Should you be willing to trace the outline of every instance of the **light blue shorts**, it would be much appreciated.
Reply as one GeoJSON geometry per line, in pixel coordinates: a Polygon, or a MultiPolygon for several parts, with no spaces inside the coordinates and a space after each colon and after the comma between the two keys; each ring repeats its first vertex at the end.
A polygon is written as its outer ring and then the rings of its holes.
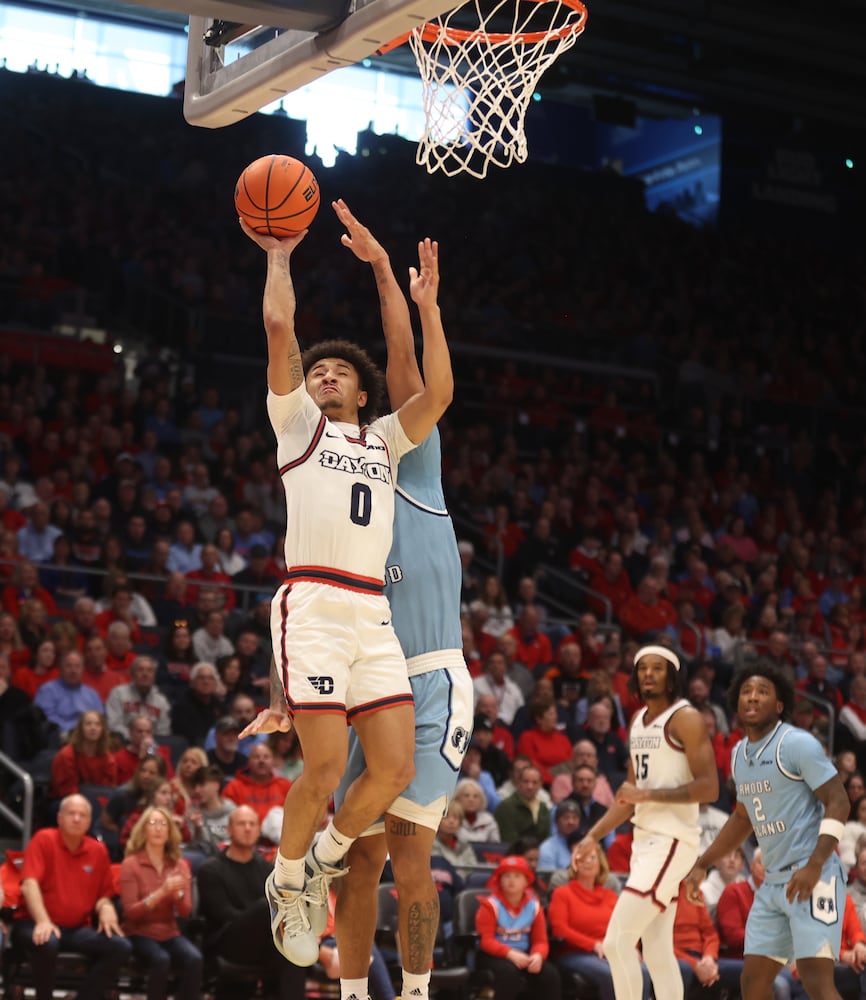
{"type": "Polygon", "coordinates": [[[744,953],[764,956],[787,962],[793,959],[824,957],[838,961],[840,950],[846,891],[846,880],[839,858],[834,854],[824,865],[821,877],[809,899],[802,902],[789,903],[786,897],[786,883],[764,883],[757,891],[747,920],[744,953]]]}
{"type": "MultiPolygon", "coordinates": [[[[388,812],[436,831],[454,791],[462,759],[471,740],[474,706],[474,693],[471,678],[464,664],[455,667],[449,657],[449,664],[409,678],[415,703],[415,777],[409,786],[392,805],[388,812]]],[[[350,784],[359,776],[366,766],[362,748],[354,731],[350,729],[348,762],[344,776],[334,797],[338,809],[350,784]]],[[[384,816],[364,834],[381,833],[384,829],[384,816]]]]}

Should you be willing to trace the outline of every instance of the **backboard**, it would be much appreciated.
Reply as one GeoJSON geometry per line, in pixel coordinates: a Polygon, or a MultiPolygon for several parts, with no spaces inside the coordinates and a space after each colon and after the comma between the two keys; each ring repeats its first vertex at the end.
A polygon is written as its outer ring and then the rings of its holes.
{"type": "MultiPolygon", "coordinates": [[[[235,0],[228,2],[202,0],[201,6],[209,8],[209,15],[190,14],[184,113],[186,120],[193,125],[214,128],[230,125],[329,72],[359,62],[396,37],[456,6],[461,0],[336,0],[299,4],[302,10],[270,0],[235,0]],[[254,20],[266,19],[266,24],[250,22],[250,14],[255,13],[254,20]]],[[[186,0],[186,7],[194,7],[200,0],[186,0]]]]}

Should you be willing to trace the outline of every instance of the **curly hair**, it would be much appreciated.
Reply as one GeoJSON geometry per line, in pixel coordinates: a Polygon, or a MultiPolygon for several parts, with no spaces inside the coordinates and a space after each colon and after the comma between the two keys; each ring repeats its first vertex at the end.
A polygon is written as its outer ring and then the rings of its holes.
{"type": "Polygon", "coordinates": [[[378,416],[385,392],[384,376],[369,354],[357,345],[345,339],[333,339],[318,343],[304,352],[302,358],[305,375],[313,365],[324,358],[338,358],[351,364],[357,373],[359,381],[359,388],[367,393],[367,401],[359,410],[359,421],[362,426],[369,423],[378,416]]]}
{"type": "Polygon", "coordinates": [[[780,669],[766,659],[759,659],[753,662],[748,663],[735,674],[728,692],[728,703],[732,712],[737,713],[740,692],[743,685],[748,678],[756,676],[766,679],[774,686],[777,698],[783,704],[782,719],[789,718],[793,710],[795,694],[794,686],[780,669]]]}

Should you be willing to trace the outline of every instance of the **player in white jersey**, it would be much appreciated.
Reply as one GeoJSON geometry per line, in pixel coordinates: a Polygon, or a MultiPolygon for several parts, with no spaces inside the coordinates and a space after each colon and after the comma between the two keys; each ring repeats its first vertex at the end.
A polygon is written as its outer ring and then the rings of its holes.
{"type": "Polygon", "coordinates": [[[306,233],[282,240],[258,234],[241,222],[245,234],[268,253],[263,315],[268,345],[268,410],[277,439],[277,455],[287,499],[286,579],[272,603],[273,647],[286,698],[304,753],[305,769],[286,795],[281,839],[274,869],[265,886],[275,946],[292,963],[307,967],[318,959],[318,938],[326,925],[329,882],[346,871],[342,861],[355,839],[377,819],[414,776],[414,713],[404,658],[390,621],[390,607],[382,592],[393,517],[393,492],[399,458],[427,437],[452,400],[453,377],[438,305],[438,245],[428,239],[419,243],[419,268],[410,268],[410,293],[420,313],[424,349],[424,385],[393,414],[364,427],[377,402],[375,368],[361,349],[345,342],[331,342],[302,359],[294,327],[295,299],[289,260],[306,233]],[[339,811],[312,850],[312,841],[345,769],[348,750],[347,715],[364,749],[367,767],[350,788],[339,811]]]}
{"type": "Polygon", "coordinates": [[[841,1000],[834,982],[834,964],[839,958],[847,876],[835,851],[851,808],[841,777],[813,735],[782,720],[793,709],[794,689],[785,676],[771,664],[760,661],[742,668],[732,681],[728,699],[747,735],[732,750],[732,772],[737,792],[737,806],[709,848],[700,857],[686,879],[686,893],[697,903],[699,885],[712,863],[754,833],[760,846],[767,877],[757,891],[747,920],[741,986],[742,1000],[762,1000],[771,994],[773,980],[790,959],[796,959],[799,978],[811,1000],[841,1000]]]}
{"type": "MultiPolygon", "coordinates": [[[[336,909],[336,936],[340,958],[342,999],[367,997],[367,973],[376,924],[377,892],[387,851],[398,893],[398,914],[403,1000],[426,1000],[439,917],[438,894],[432,878],[430,858],[434,837],[452,794],[472,731],[474,692],[463,654],[460,614],[461,567],[453,525],[446,509],[441,480],[441,450],[437,429],[401,462],[398,474],[393,543],[386,570],[386,590],[392,607],[394,626],[406,657],[416,714],[415,778],[389,808],[384,818],[354,843],[348,855],[349,874],[341,880],[336,909]]],[[[387,385],[391,406],[397,407],[421,389],[422,381],[416,359],[408,305],[395,277],[386,251],[340,200],[333,207],[348,231],[342,241],[361,260],[370,263],[378,289],[387,353],[387,385]]],[[[362,746],[351,733],[349,763],[335,800],[338,806],[346,789],[366,765],[362,746]]]]}
{"type": "Polygon", "coordinates": [[[700,832],[697,822],[700,802],[712,802],[719,796],[718,773],[712,746],[701,714],[681,697],[684,685],[678,657],[668,647],[649,645],[636,651],[631,682],[647,706],[635,714],[630,726],[628,780],[617,791],[615,804],[597,821],[578,847],[580,857],[596,850],[597,843],[629,818],[633,818],[634,834],[629,876],[611,917],[602,948],[608,960],[617,1000],[640,1000],[643,989],[637,946],[641,941],[643,958],[651,977],[655,995],[666,1000],[683,1000],[683,982],[673,950],[673,931],[679,885],[697,858],[700,832]]]}

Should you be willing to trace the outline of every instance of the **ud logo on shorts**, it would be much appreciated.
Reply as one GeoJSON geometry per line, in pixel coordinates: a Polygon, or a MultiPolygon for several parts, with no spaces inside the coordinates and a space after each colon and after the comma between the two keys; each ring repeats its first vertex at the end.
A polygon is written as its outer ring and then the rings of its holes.
{"type": "Polygon", "coordinates": [[[470,734],[467,730],[460,726],[457,726],[452,733],[451,738],[451,742],[453,746],[461,756],[465,754],[469,744],[470,734]]]}
{"type": "Polygon", "coordinates": [[[333,693],[334,689],[334,682],[332,677],[326,676],[315,676],[308,679],[311,686],[321,695],[329,695],[333,693]]]}

